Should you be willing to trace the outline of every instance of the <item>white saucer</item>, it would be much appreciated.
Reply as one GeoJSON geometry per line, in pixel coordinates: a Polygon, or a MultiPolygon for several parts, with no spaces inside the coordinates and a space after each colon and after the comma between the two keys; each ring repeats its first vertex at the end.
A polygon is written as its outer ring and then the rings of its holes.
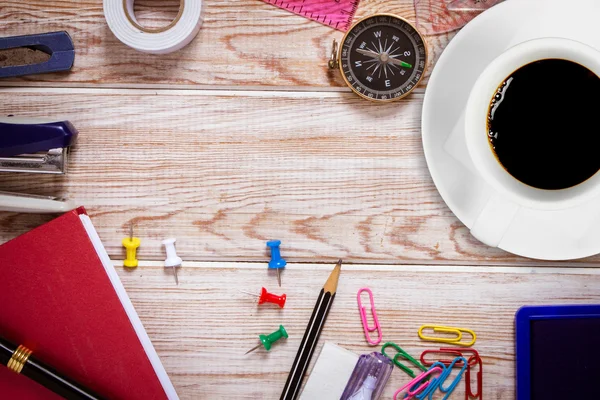
{"type": "MultiPolygon", "coordinates": [[[[600,25],[597,20],[600,13],[600,0],[509,0],[484,12],[464,27],[449,44],[438,61],[431,76],[426,92],[422,117],[422,131],[424,150],[430,172],[438,190],[448,206],[467,227],[471,228],[475,219],[493,191],[477,174],[468,154],[464,140],[464,110],[470,91],[479,75],[489,63],[507,49],[520,42],[541,37],[561,37],[577,40],[600,50],[600,25]]],[[[560,260],[582,258],[600,253],[600,197],[573,209],[554,211],[542,211],[522,208],[518,213],[498,247],[514,254],[537,259],[560,260]]]]}

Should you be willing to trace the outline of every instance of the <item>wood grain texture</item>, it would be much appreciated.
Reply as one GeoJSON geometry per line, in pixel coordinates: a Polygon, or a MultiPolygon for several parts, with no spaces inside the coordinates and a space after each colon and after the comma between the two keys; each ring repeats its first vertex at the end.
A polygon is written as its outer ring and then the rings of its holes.
{"type": "MultiPolygon", "coordinates": [[[[118,267],[120,277],[182,399],[232,398],[271,399],[279,396],[320,288],[334,265],[290,264],[282,274],[283,288],[289,299],[284,310],[256,306],[254,298],[238,293],[238,289],[258,292],[262,285],[277,293],[276,274],[267,272],[266,264],[241,264],[226,261],[267,261],[266,239],[283,239],[282,254],[290,261],[334,263],[341,256],[345,261],[337,295],[319,344],[330,341],[359,353],[373,351],[365,343],[354,297],[359,287],[372,287],[385,339],[395,341],[415,356],[430,346],[419,341],[416,332],[421,323],[438,323],[473,328],[478,334],[477,348],[484,357],[486,400],[514,398],[514,313],[523,304],[599,303],[600,299],[600,270],[576,266],[598,266],[599,257],[568,263],[541,263],[520,258],[478,243],[445,205],[431,180],[422,154],[420,117],[426,78],[415,94],[395,104],[373,105],[349,93],[338,73],[326,69],[332,40],[343,34],[257,0],[204,0],[204,24],[197,38],[180,52],[159,56],[139,53],[118,42],[105,23],[101,0],[4,0],[0,5],[0,37],[67,29],[74,39],[77,55],[72,72],[4,79],[0,85],[18,87],[0,89],[0,114],[70,119],[81,132],[67,177],[0,174],[0,190],[65,196],[85,205],[112,259],[125,257],[120,243],[132,222],[142,242],[138,255],[142,265],[131,272],[118,267]],[[181,285],[176,287],[170,270],[163,269],[161,239],[178,237],[177,248],[185,266],[179,270],[181,285]],[[244,357],[243,353],[257,343],[257,334],[273,332],[282,323],[291,335],[267,353],[260,351],[244,357]],[[483,268],[478,264],[509,264],[521,267],[483,268]],[[557,264],[568,268],[531,268],[527,266],[557,264]],[[381,265],[400,263],[417,264],[410,266],[381,265]]],[[[143,0],[136,3],[137,16],[146,27],[164,26],[173,18],[175,0],[143,0]]],[[[54,217],[0,213],[0,244],[54,217]]],[[[392,12],[415,22],[413,0],[362,0],[356,19],[377,12],[392,12]]],[[[427,36],[432,66],[453,34],[427,36]]],[[[396,368],[383,398],[388,398],[407,378],[396,368]]],[[[453,398],[462,398],[462,383],[453,398]]]]}
{"type": "MultiPolygon", "coordinates": [[[[523,259],[479,243],[448,209],[431,181],[422,151],[419,122],[422,96],[417,93],[397,104],[377,105],[367,103],[350,93],[308,93],[84,90],[42,90],[6,89],[0,92],[0,113],[70,119],[80,131],[80,139],[72,154],[70,171],[63,177],[0,173],[0,190],[26,193],[64,196],[86,206],[112,259],[123,259],[122,237],[127,235],[130,222],[136,224],[135,234],[143,239],[138,258],[159,260],[165,257],[159,241],[167,237],[178,237],[177,248],[183,260],[264,260],[268,256],[265,241],[274,238],[283,240],[282,253],[290,261],[318,262],[334,257],[354,262],[411,263],[525,263],[523,259]]],[[[5,241],[45,221],[51,217],[1,213],[0,218],[0,240],[5,241]]],[[[598,262],[598,256],[582,262],[598,262]]]]}
{"type": "MultiPolygon", "coordinates": [[[[179,395],[184,399],[215,399],[235,397],[242,399],[274,399],[279,397],[319,292],[334,265],[289,265],[282,275],[283,287],[279,290],[275,274],[269,274],[264,264],[185,263],[180,270],[180,286],[175,286],[173,276],[158,263],[149,263],[129,272],[117,267],[119,274],[179,395]],[[269,353],[260,350],[244,357],[244,352],[256,345],[260,334],[275,331],[283,323],[290,339],[278,341],[269,353]],[[289,298],[283,310],[274,305],[256,306],[256,298],[237,292],[243,290],[258,293],[262,285],[277,294],[286,293],[289,298]]],[[[597,269],[556,269],[445,267],[407,266],[403,267],[357,266],[343,265],[337,293],[309,370],[314,365],[323,343],[329,341],[360,354],[381,349],[368,346],[364,338],[356,302],[358,288],[366,286],[372,288],[385,341],[394,341],[415,357],[425,349],[436,348],[434,344],[420,341],[417,335],[418,326],[428,323],[472,328],[478,335],[475,347],[483,357],[485,399],[504,400],[514,398],[514,314],[521,305],[600,303],[600,275],[597,269]]],[[[382,397],[389,400],[395,390],[409,379],[396,367],[382,397]]],[[[464,399],[464,383],[460,383],[452,399],[464,399]]]]}
{"type": "MultiPolygon", "coordinates": [[[[171,54],[158,56],[139,53],[119,42],[106,25],[101,0],[64,0],[58,1],[36,0],[4,0],[0,6],[0,37],[63,30],[68,31],[75,42],[76,58],[72,72],[30,76],[0,81],[0,85],[80,86],[143,87],[260,87],[280,90],[281,86],[290,87],[318,88],[345,87],[340,74],[328,70],[327,65],[333,39],[341,40],[343,33],[257,0],[239,0],[233,1],[203,0],[203,25],[198,36],[186,48],[171,54]]],[[[172,0],[163,5],[162,0],[145,0],[137,7],[139,20],[147,27],[165,26],[172,18],[174,13],[172,0]]],[[[393,12],[414,22],[415,13],[412,0],[363,1],[356,14],[356,19],[378,12],[393,12]]],[[[452,35],[445,34],[428,38],[432,59],[436,59],[452,35]]]]}

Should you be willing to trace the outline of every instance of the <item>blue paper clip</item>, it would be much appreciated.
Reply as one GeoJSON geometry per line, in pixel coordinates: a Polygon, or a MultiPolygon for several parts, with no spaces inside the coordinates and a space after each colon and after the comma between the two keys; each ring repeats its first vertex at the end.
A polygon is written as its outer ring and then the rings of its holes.
{"type": "MultiPolygon", "coordinates": [[[[447,367],[443,363],[439,362],[435,362],[428,368],[430,369],[435,367],[439,367],[442,371],[437,377],[432,378],[430,383],[425,389],[425,390],[414,396],[419,400],[424,400],[427,396],[431,400],[434,392],[435,392],[439,385],[440,379],[446,372],[447,367]]],[[[410,389],[413,390],[413,388],[410,389]]]]}
{"type": "Polygon", "coordinates": [[[360,288],[357,294],[357,301],[362,322],[363,328],[367,342],[371,345],[378,345],[382,340],[382,331],[378,319],[374,303],[373,295],[372,291],[368,288],[360,288]],[[362,292],[367,292],[369,296],[371,307],[371,311],[374,323],[373,327],[369,326],[367,319],[365,307],[362,305],[361,296],[362,292]],[[377,331],[379,337],[375,340],[371,339],[369,332],[377,331]]]}
{"type": "Polygon", "coordinates": [[[73,43],[68,33],[64,31],[48,33],[0,38],[0,50],[25,47],[44,52],[51,56],[47,61],[35,64],[0,67],[0,78],[7,77],[13,77],[33,74],[46,73],[70,70],[74,63],[75,51],[73,43]]]}
{"type": "Polygon", "coordinates": [[[462,376],[468,365],[467,360],[463,357],[456,357],[449,365],[446,371],[439,376],[438,386],[441,392],[446,394],[442,400],[448,399],[453,391],[461,380],[462,376]],[[449,386],[445,388],[443,385],[445,381],[450,375],[455,364],[460,361],[462,362],[462,366],[458,374],[449,386]]]}

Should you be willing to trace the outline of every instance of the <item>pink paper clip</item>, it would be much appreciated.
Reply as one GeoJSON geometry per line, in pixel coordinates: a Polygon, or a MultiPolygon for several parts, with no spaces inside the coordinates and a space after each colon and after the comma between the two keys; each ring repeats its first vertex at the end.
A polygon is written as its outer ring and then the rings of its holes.
{"type": "Polygon", "coordinates": [[[382,334],[381,327],[379,323],[375,308],[373,296],[372,291],[368,288],[360,288],[357,295],[357,300],[362,323],[365,335],[367,342],[371,345],[378,345],[382,340],[382,334]],[[361,300],[361,296],[362,292],[368,292],[371,306],[371,312],[373,317],[374,323],[374,327],[370,327],[367,320],[365,308],[362,304],[361,300]],[[372,340],[369,333],[369,332],[378,331],[378,336],[377,340],[372,340]]]}
{"type": "Polygon", "coordinates": [[[398,395],[405,390],[407,390],[406,396],[402,400],[409,400],[427,388],[431,381],[427,381],[422,384],[413,391],[409,390],[414,386],[422,381],[430,375],[434,373],[441,373],[442,371],[441,367],[436,366],[422,373],[410,381],[395,392],[393,396],[393,400],[397,400],[398,395]]]}

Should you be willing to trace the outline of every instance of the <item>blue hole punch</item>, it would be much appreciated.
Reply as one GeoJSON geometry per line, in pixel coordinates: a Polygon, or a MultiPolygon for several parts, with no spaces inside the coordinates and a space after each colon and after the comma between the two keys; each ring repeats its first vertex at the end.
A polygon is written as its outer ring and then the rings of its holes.
{"type": "Polygon", "coordinates": [[[271,252],[271,260],[268,265],[269,269],[277,269],[278,281],[280,288],[281,286],[281,277],[280,272],[287,264],[286,260],[281,257],[280,250],[281,240],[271,240],[267,242],[267,247],[269,247],[271,252]]]}

